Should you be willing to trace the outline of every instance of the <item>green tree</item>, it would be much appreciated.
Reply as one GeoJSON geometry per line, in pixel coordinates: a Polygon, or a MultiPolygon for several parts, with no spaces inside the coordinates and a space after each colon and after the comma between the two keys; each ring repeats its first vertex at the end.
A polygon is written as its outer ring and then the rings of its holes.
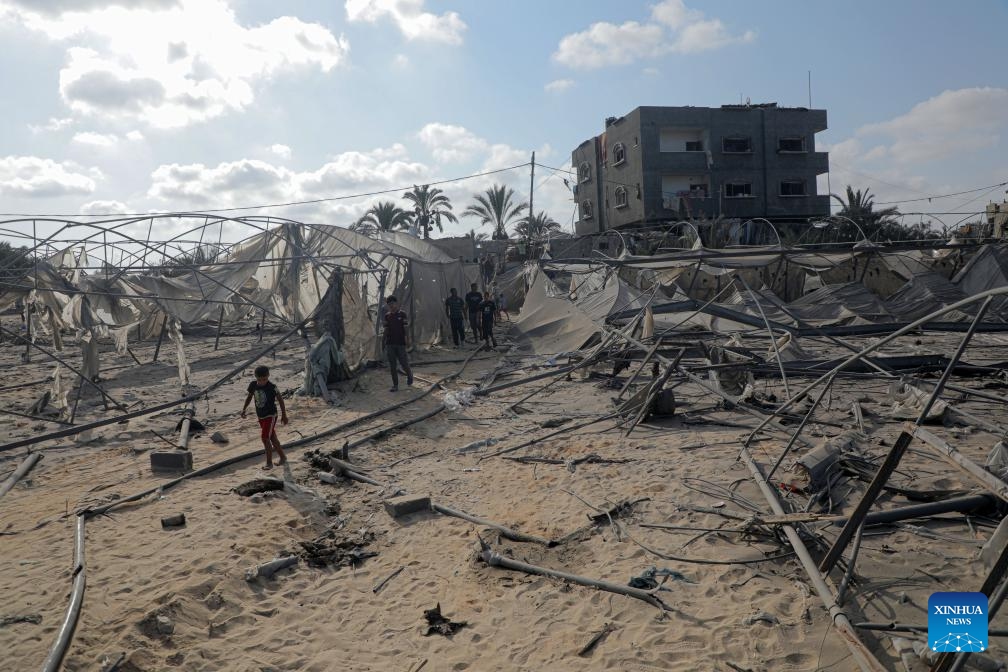
{"type": "MultiPolygon", "coordinates": [[[[856,223],[864,231],[864,235],[870,239],[889,238],[901,238],[905,236],[905,227],[900,226],[898,218],[899,213],[897,208],[891,207],[878,210],[874,209],[874,197],[867,188],[863,192],[859,189],[855,191],[849,184],[846,189],[846,199],[836,194],[831,195],[841,206],[841,210],[836,214],[840,217],[849,219],[856,223]]],[[[838,229],[842,235],[860,238],[860,232],[851,223],[841,219],[838,225],[838,229]]]]}
{"type": "Polygon", "coordinates": [[[436,226],[439,231],[443,232],[442,220],[450,222],[458,222],[457,218],[452,211],[450,200],[441,189],[432,188],[428,185],[419,186],[414,185],[413,189],[404,193],[403,198],[411,202],[413,206],[413,221],[422,229],[424,239],[429,239],[431,227],[436,226]]]}
{"type": "Polygon", "coordinates": [[[537,214],[530,217],[526,216],[516,225],[514,229],[516,236],[530,243],[542,242],[550,238],[550,236],[562,232],[562,226],[542,210],[537,214]]]}
{"type": "Polygon", "coordinates": [[[483,233],[476,233],[475,229],[471,229],[465,236],[476,241],[483,241],[489,239],[489,234],[483,233]]]}
{"type": "Polygon", "coordinates": [[[401,208],[391,201],[379,201],[370,207],[360,219],[348,228],[365,235],[373,235],[378,232],[391,231],[398,229],[408,229],[411,223],[411,214],[401,208]]]}
{"type": "Polygon", "coordinates": [[[5,241],[0,241],[0,279],[15,284],[33,267],[34,260],[31,252],[26,247],[15,248],[5,241]]]}
{"type": "Polygon", "coordinates": [[[528,209],[528,204],[523,202],[516,202],[516,194],[512,188],[497,184],[482,193],[473,195],[475,202],[467,208],[461,215],[478,217],[482,224],[491,224],[494,228],[492,238],[496,240],[504,240],[508,238],[506,227],[528,209]]]}

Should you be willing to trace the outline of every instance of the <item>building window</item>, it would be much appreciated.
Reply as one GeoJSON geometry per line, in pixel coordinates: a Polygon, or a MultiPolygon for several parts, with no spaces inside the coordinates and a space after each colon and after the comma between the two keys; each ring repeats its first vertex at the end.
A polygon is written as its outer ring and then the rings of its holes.
{"type": "Polygon", "coordinates": [[[685,152],[703,152],[704,150],[703,144],[702,140],[696,140],[692,141],[685,141],[685,152]]]}
{"type": "Polygon", "coordinates": [[[723,153],[752,153],[752,143],[750,137],[741,136],[723,137],[723,145],[722,149],[723,153]]]}
{"type": "Polygon", "coordinates": [[[579,182],[583,183],[591,181],[591,174],[590,167],[588,162],[583,162],[579,165],[578,172],[578,178],[579,182]]]}
{"type": "Polygon", "coordinates": [[[691,184],[689,188],[689,196],[692,198],[702,198],[706,199],[708,196],[708,185],[704,183],[697,184],[691,184]]]}
{"type": "Polygon", "coordinates": [[[806,152],[805,138],[801,136],[793,136],[791,137],[783,137],[778,139],[778,151],[784,153],[802,153],[806,152]]]}
{"type": "Polygon", "coordinates": [[[581,217],[583,220],[592,219],[592,206],[591,201],[585,200],[581,202],[581,217]]]}
{"type": "Polygon", "coordinates": [[[729,182],[724,185],[725,198],[747,198],[752,197],[752,186],[751,182],[729,182]]]}
{"type": "Polygon", "coordinates": [[[613,148],[613,155],[614,165],[619,165],[625,162],[626,158],[626,153],[624,145],[621,143],[616,143],[613,148]]]}
{"type": "Polygon", "coordinates": [[[806,196],[805,180],[791,179],[793,180],[782,180],[780,184],[780,195],[783,197],[797,197],[806,196]]]}
{"type": "Polygon", "coordinates": [[[639,138],[638,136],[634,136],[634,141],[633,146],[635,147],[639,146],[639,138]]]}
{"type": "Polygon", "coordinates": [[[622,186],[616,187],[614,196],[615,198],[615,208],[622,208],[627,207],[628,203],[626,187],[622,186]]]}

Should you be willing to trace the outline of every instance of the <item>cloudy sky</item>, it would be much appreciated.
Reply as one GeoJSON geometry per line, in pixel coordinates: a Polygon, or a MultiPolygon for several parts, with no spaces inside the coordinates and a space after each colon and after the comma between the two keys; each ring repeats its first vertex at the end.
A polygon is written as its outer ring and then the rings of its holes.
{"type": "MultiPolygon", "coordinates": [[[[566,167],[573,147],[602,130],[603,119],[643,105],[718,105],[747,99],[793,106],[808,105],[807,71],[812,70],[812,104],[829,110],[829,128],[816,141],[831,152],[830,187],[870,187],[880,201],[915,199],[1008,181],[1008,48],[1004,41],[1008,2],[980,0],[963,4],[921,0],[826,2],[631,1],[347,0],[0,0],[0,73],[6,93],[0,97],[0,212],[69,215],[227,208],[337,198],[526,164],[533,149],[542,165],[566,167]]],[[[366,197],[247,211],[343,225],[351,223],[374,199],[366,197]]],[[[535,203],[569,228],[574,208],[560,173],[538,167],[535,203]]],[[[502,180],[528,198],[528,167],[444,186],[461,210],[474,192],[502,180]]],[[[902,203],[904,212],[966,212],[1004,194],[1002,187],[957,197],[902,203]]],[[[476,222],[465,219],[448,233],[466,231],[476,222]]]]}

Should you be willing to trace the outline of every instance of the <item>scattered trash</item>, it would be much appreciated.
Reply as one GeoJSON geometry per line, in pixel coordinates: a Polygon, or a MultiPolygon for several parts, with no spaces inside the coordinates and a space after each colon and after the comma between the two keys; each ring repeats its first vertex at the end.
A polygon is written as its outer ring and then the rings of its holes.
{"type": "Polygon", "coordinates": [[[375,534],[367,530],[361,530],[351,535],[342,530],[331,529],[315,539],[308,541],[299,542],[301,549],[298,553],[310,567],[346,567],[357,566],[365,559],[377,556],[378,552],[367,550],[367,546],[374,542],[375,534]]]}
{"type": "Polygon", "coordinates": [[[299,560],[297,556],[290,556],[277,558],[271,561],[246,570],[245,576],[245,580],[250,582],[259,577],[267,578],[271,578],[278,572],[286,568],[297,565],[299,560]]]}
{"type": "Polygon", "coordinates": [[[4,627],[15,624],[22,623],[41,624],[42,620],[42,616],[39,614],[18,614],[20,615],[15,615],[0,617],[0,627],[4,627]]]}
{"type": "Polygon", "coordinates": [[[644,571],[641,575],[632,577],[628,583],[630,587],[638,588],[646,590],[653,590],[661,588],[667,580],[680,581],[688,583],[695,583],[684,576],[680,572],[666,568],[659,569],[655,566],[651,566],[644,571]],[[660,583],[656,577],[664,577],[660,583]]]}
{"type": "Polygon", "coordinates": [[[482,448],[491,446],[498,443],[499,439],[493,438],[489,438],[477,441],[476,441],[466,445],[456,450],[454,454],[463,454],[481,449],[482,448]]]}
{"type": "Polygon", "coordinates": [[[167,636],[173,634],[174,630],[174,622],[166,616],[160,615],[156,617],[156,628],[158,633],[167,636]]]}
{"type": "Polygon", "coordinates": [[[424,617],[428,624],[428,628],[424,636],[429,636],[433,634],[439,634],[446,637],[451,637],[455,632],[468,625],[467,622],[454,622],[444,617],[441,612],[440,602],[434,608],[424,611],[424,617]]]}
{"type": "Polygon", "coordinates": [[[219,432],[214,432],[210,437],[212,442],[221,444],[225,444],[229,443],[229,439],[223,433],[219,432]]]}
{"type": "Polygon", "coordinates": [[[470,405],[473,402],[475,389],[474,387],[468,387],[457,391],[452,391],[446,392],[443,398],[443,402],[447,410],[454,412],[459,411],[462,407],[470,405]]]}
{"type": "Polygon", "coordinates": [[[161,518],[161,524],[163,528],[178,527],[186,526],[186,519],[185,514],[178,514],[161,518]]]}
{"type": "Polygon", "coordinates": [[[579,650],[577,655],[580,657],[587,657],[605,637],[616,629],[616,627],[609,623],[605,623],[602,629],[597,633],[579,650]]]}

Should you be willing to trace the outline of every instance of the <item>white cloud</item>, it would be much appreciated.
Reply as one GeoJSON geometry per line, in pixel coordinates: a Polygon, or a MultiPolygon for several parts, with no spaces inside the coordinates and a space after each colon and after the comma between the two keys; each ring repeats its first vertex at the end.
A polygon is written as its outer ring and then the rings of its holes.
{"type": "Polygon", "coordinates": [[[46,124],[42,125],[30,125],[29,128],[32,133],[53,132],[62,130],[73,124],[73,118],[57,118],[53,117],[48,120],[46,124]]]}
{"type": "Polygon", "coordinates": [[[489,143],[461,126],[438,123],[429,123],[422,128],[418,135],[421,142],[431,151],[435,160],[441,163],[460,163],[465,162],[488,149],[489,143]]]}
{"type": "Polygon", "coordinates": [[[438,15],[424,11],[424,0],[346,0],[345,7],[349,21],[374,23],[383,18],[390,18],[408,40],[422,40],[452,44],[461,44],[463,40],[462,36],[467,27],[457,12],[448,12],[438,15]]]}
{"type": "Polygon", "coordinates": [[[607,22],[595,22],[587,30],[563,36],[553,56],[554,60],[568,67],[579,69],[592,69],[615,65],[624,65],[638,60],[654,58],[670,53],[686,54],[721,48],[732,44],[753,42],[755,34],[752,30],[733,35],[718,18],[707,19],[701,11],[688,9],[681,0],[665,0],[652,8],[651,22],[628,21],[619,25],[607,22]]]}
{"type": "MultiPolygon", "coordinates": [[[[211,166],[200,164],[168,164],[159,166],[152,174],[148,196],[159,201],[169,209],[242,207],[274,203],[286,203],[377,191],[431,180],[429,167],[401,156],[404,149],[399,145],[367,152],[349,151],[335,156],[315,170],[301,172],[255,159],[242,159],[211,166]]],[[[315,217],[338,217],[337,221],[330,223],[347,224],[362,213],[373,199],[364,198],[318,204],[300,210],[315,217]]]]}
{"type": "Polygon", "coordinates": [[[256,88],[264,81],[294,69],[316,69],[327,72],[344,62],[349,49],[347,42],[322,26],[284,15],[260,26],[242,26],[225,0],[180,0],[173,2],[150,0],[125,6],[82,1],[61,3],[56,11],[38,9],[46,3],[23,2],[10,6],[16,18],[29,28],[67,44],[67,61],[60,73],[60,92],[67,105],[76,112],[95,116],[136,120],[158,127],[179,127],[245,108],[254,101],[256,88]]]}
{"type": "MultiPolygon", "coordinates": [[[[1008,117],[1001,112],[1008,106],[1008,88],[977,87],[946,91],[915,105],[907,112],[891,119],[863,125],[850,137],[829,145],[820,144],[817,149],[830,152],[832,191],[840,193],[848,183],[857,188],[870,188],[877,201],[889,201],[968,189],[977,185],[993,184],[1004,180],[1004,165],[988,174],[982,169],[972,170],[970,166],[984,164],[984,158],[998,153],[1001,139],[1008,131],[1008,117]],[[947,170],[950,164],[958,166],[952,179],[947,170]]],[[[956,204],[956,199],[950,201],[918,202],[902,206],[904,210],[940,210],[945,206],[956,204]]],[[[969,195],[959,200],[968,204],[969,195]]]]}
{"type": "Polygon", "coordinates": [[[558,79],[550,82],[544,86],[544,91],[552,93],[559,93],[567,90],[574,86],[574,80],[568,79],[558,79]]]}
{"type": "Polygon", "coordinates": [[[107,148],[115,146],[119,140],[118,136],[114,134],[104,134],[92,132],[79,132],[74,135],[72,139],[76,143],[88,145],[96,147],[107,148]]]}
{"type": "Polygon", "coordinates": [[[144,139],[144,135],[138,130],[132,130],[126,133],[126,138],[131,141],[140,141],[144,139]]]}
{"type": "Polygon", "coordinates": [[[400,68],[405,68],[409,66],[410,62],[409,58],[405,55],[400,53],[395,56],[393,60],[393,66],[400,68]]]}
{"type": "Polygon", "coordinates": [[[81,206],[80,211],[80,215],[121,215],[131,212],[127,205],[117,200],[93,200],[81,206]]]}
{"type": "Polygon", "coordinates": [[[884,143],[885,153],[895,161],[905,163],[932,161],[960,156],[965,152],[991,146],[998,142],[1001,133],[1008,130],[1008,89],[985,87],[943,91],[938,95],[915,105],[910,111],[891,120],[867,125],[857,130],[857,137],[864,139],[875,139],[884,143]]]}
{"type": "Polygon", "coordinates": [[[292,155],[292,151],[289,146],[282,144],[274,144],[269,147],[270,152],[279,157],[286,160],[290,159],[292,155]]]}
{"type": "Polygon", "coordinates": [[[88,194],[94,192],[96,185],[96,179],[100,179],[101,173],[95,169],[87,170],[71,162],[58,162],[33,156],[8,156],[0,158],[0,195],[10,197],[29,197],[48,198],[79,194],[88,194]]]}

